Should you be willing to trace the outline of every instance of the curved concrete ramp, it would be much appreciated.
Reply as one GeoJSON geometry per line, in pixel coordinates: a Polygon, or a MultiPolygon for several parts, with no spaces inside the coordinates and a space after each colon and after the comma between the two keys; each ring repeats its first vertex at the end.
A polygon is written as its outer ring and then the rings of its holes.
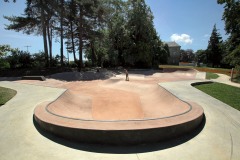
{"type": "Polygon", "coordinates": [[[185,134],[198,127],[202,120],[203,116],[203,109],[196,104],[182,101],[163,88],[156,84],[148,84],[132,83],[115,79],[111,79],[94,84],[92,81],[88,86],[86,83],[75,86],[74,90],[68,90],[53,102],[44,102],[36,107],[34,113],[34,118],[42,128],[54,134],[68,139],[85,142],[117,144],[131,144],[153,142],[164,140],[185,134]]]}

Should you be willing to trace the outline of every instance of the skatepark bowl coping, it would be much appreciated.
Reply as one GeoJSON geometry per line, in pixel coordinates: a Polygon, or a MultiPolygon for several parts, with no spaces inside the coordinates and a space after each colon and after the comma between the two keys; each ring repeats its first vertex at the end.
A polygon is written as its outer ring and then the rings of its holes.
{"type": "Polygon", "coordinates": [[[130,81],[124,81],[124,74],[107,80],[88,81],[82,82],[73,82],[65,84],[66,91],[61,94],[57,99],[51,102],[44,102],[38,105],[34,111],[34,118],[41,128],[58,136],[75,141],[83,142],[125,145],[163,141],[164,140],[174,138],[185,134],[197,128],[202,121],[204,113],[202,107],[195,103],[183,101],[166,90],[157,83],[149,83],[153,81],[147,79],[154,77],[136,76],[130,76],[130,81]]]}

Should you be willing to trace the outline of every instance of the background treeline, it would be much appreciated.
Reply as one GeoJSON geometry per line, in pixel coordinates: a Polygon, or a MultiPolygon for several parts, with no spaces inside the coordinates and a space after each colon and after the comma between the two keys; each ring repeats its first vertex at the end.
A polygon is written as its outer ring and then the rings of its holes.
{"type": "Polygon", "coordinates": [[[212,67],[219,67],[226,68],[235,67],[240,70],[240,13],[240,1],[238,0],[217,0],[218,4],[224,5],[224,12],[222,17],[225,22],[225,30],[229,37],[226,41],[223,41],[221,36],[217,29],[216,25],[214,25],[208,44],[208,46],[206,50],[198,50],[196,53],[196,61],[205,63],[212,67]]]}
{"type": "Polygon", "coordinates": [[[4,63],[8,63],[11,68],[20,67],[41,66],[50,67],[58,65],[65,66],[66,64],[64,56],[64,46],[68,52],[73,54],[75,65],[80,69],[84,67],[83,56],[88,60],[87,65],[95,66],[110,67],[118,66],[139,67],[147,68],[157,66],[166,63],[169,55],[168,46],[161,41],[153,25],[153,15],[150,9],[146,4],[144,0],[130,0],[126,1],[118,0],[53,0],[49,1],[45,0],[26,0],[26,7],[22,16],[4,16],[10,23],[5,29],[19,31],[28,34],[41,35],[43,39],[44,52],[31,55],[28,53],[14,49],[5,49],[10,47],[2,45],[5,50],[0,53],[1,58],[4,63]],[[53,39],[58,39],[60,42],[60,55],[56,57],[53,56],[52,49],[53,39]],[[15,57],[18,57],[18,61],[12,62],[15,57]],[[25,62],[21,62],[24,58],[25,62]]]}
{"type": "MultiPolygon", "coordinates": [[[[20,50],[16,48],[12,48],[8,45],[0,45],[0,55],[3,55],[1,56],[0,57],[0,68],[4,69],[11,68],[9,69],[24,68],[43,68],[45,65],[45,56],[44,52],[42,52],[31,54],[29,52],[20,50]]],[[[53,57],[52,56],[51,66],[54,67],[60,66],[60,57],[61,56],[57,55],[53,57]]],[[[64,62],[65,66],[70,65],[71,67],[75,67],[77,66],[73,63],[68,64],[68,60],[67,60],[64,55],[64,62]]]]}

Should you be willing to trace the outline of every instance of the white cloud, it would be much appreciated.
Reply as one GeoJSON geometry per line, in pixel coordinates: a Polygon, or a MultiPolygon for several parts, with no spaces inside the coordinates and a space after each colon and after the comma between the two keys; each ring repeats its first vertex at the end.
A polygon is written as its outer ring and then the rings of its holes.
{"type": "Polygon", "coordinates": [[[171,41],[182,42],[186,44],[192,44],[193,40],[194,39],[191,39],[190,35],[184,34],[179,35],[181,34],[172,34],[170,38],[171,38],[171,41]]]}

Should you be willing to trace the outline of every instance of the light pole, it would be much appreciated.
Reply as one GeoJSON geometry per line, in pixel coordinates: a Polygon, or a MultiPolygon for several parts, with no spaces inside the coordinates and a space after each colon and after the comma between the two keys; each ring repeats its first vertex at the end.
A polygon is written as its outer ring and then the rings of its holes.
{"type": "Polygon", "coordinates": [[[28,48],[32,46],[27,46],[29,45],[25,46],[23,46],[27,48],[27,53],[28,51],[29,53],[28,48]]]}

